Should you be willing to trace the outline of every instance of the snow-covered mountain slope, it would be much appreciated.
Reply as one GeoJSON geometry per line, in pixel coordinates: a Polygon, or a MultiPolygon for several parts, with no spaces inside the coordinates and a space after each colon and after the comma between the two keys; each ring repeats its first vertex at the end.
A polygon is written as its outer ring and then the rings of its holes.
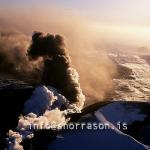
{"type": "MultiPolygon", "coordinates": [[[[127,123],[127,125],[129,125],[136,121],[144,121],[144,119],[148,116],[141,113],[141,108],[131,104],[132,105],[122,102],[112,102],[114,103],[109,104],[106,106],[105,106],[98,110],[100,112],[106,117],[108,121],[112,123],[116,126],[116,125],[118,121],[121,122],[127,123]]],[[[142,106],[142,103],[141,104],[142,106]]]]}
{"type": "Polygon", "coordinates": [[[49,145],[49,150],[60,150],[58,149],[65,150],[70,149],[74,150],[79,149],[93,150],[91,149],[98,150],[108,150],[112,149],[117,150],[145,150],[149,148],[145,146],[131,138],[130,136],[124,135],[114,130],[95,131],[93,130],[77,130],[79,131],[74,130],[72,131],[70,131],[63,133],[61,138],[58,138],[49,145]]]}
{"type": "MultiPolygon", "coordinates": [[[[90,106],[82,111],[75,105],[69,104],[69,101],[60,93],[54,88],[49,86],[48,87],[41,85],[35,89],[32,95],[25,103],[23,111],[23,115],[19,118],[17,126],[15,130],[9,130],[7,142],[7,150],[23,150],[23,146],[21,144],[25,141],[34,138],[34,143],[32,146],[32,139],[31,144],[33,150],[35,150],[43,144],[40,139],[43,141],[49,141],[48,144],[43,143],[48,149],[55,150],[59,149],[63,150],[70,149],[79,149],[83,148],[89,150],[94,149],[111,150],[109,149],[121,150],[119,149],[140,150],[149,149],[149,147],[134,139],[131,135],[127,134],[128,126],[132,125],[134,122],[138,121],[144,124],[145,119],[150,117],[147,113],[143,113],[143,104],[144,103],[149,109],[149,103],[145,103],[144,102],[137,106],[138,105],[132,105],[132,102],[121,102],[117,101],[103,104],[97,104],[93,107],[90,106]],[[79,122],[79,127],[76,129],[68,129],[62,130],[60,129],[67,126],[71,123],[75,124],[79,122]],[[72,119],[72,122],[69,122],[71,115],[69,114],[73,114],[78,116],[76,121],[72,119]],[[47,138],[43,137],[43,134],[38,134],[39,138],[34,137],[36,133],[44,131],[47,138]],[[49,128],[55,131],[50,132],[49,128]],[[96,124],[97,128],[94,128],[94,124],[96,124]],[[84,128],[81,128],[84,123],[84,128]],[[51,133],[54,132],[54,134],[51,133]]],[[[136,102],[133,103],[136,104],[136,102]]]]}
{"type": "Polygon", "coordinates": [[[98,150],[100,149],[105,150],[115,149],[116,150],[140,150],[149,149],[149,147],[143,144],[136,140],[131,136],[126,134],[120,130],[118,128],[117,124],[118,122],[123,123],[127,123],[127,126],[133,122],[136,121],[142,121],[146,117],[148,117],[143,114],[140,114],[138,108],[129,105],[130,108],[127,108],[128,105],[125,106],[125,103],[121,102],[113,102],[95,111],[85,115],[80,118],[79,121],[82,124],[86,124],[86,127],[83,129],[81,126],[77,131],[76,129],[72,130],[67,130],[60,132],[59,136],[56,137],[56,139],[52,140],[50,145],[49,143],[49,149],[53,150],[62,149],[60,150],[70,149],[74,150],[78,149],[82,149],[91,150],[91,149],[98,150]],[[91,123],[95,124],[99,124],[101,128],[97,129],[91,128],[91,123]],[[111,128],[106,128],[103,126],[107,125],[111,128]]]}

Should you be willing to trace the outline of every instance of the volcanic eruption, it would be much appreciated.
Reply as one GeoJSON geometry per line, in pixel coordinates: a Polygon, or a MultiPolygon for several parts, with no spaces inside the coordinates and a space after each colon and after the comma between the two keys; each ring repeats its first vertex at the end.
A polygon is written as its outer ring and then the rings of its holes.
{"type": "Polygon", "coordinates": [[[62,93],[71,103],[75,103],[80,107],[82,108],[84,104],[85,98],[80,87],[79,80],[79,76],[77,72],[74,68],[71,67],[71,63],[70,58],[64,47],[65,47],[65,45],[63,39],[60,35],[53,35],[49,34],[45,35],[43,33],[39,32],[35,32],[32,37],[32,43],[28,51],[28,55],[31,60],[35,60],[40,57],[42,57],[44,62],[43,72],[41,82],[42,84],[49,85],[54,87],[62,93]]]}

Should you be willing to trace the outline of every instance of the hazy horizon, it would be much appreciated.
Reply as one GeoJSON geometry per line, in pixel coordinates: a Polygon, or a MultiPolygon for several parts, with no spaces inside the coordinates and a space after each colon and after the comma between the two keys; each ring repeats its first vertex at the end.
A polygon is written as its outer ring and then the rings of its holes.
{"type": "Polygon", "coordinates": [[[91,41],[103,49],[136,49],[140,47],[146,47],[150,48],[150,26],[150,11],[148,7],[150,3],[148,0],[134,0],[130,1],[116,0],[93,0],[95,1],[88,0],[78,1],[80,0],[75,1],[71,0],[71,1],[60,0],[52,1],[45,0],[45,1],[34,0],[28,1],[23,1],[15,0],[11,1],[5,0],[1,0],[0,3],[1,10],[0,11],[0,27],[13,28],[31,35],[34,30],[40,30],[44,32],[48,32],[57,33],[64,35],[68,40],[75,34],[80,36],[84,36],[83,41],[91,36],[91,41]],[[85,32],[81,35],[80,32],[85,32]]]}

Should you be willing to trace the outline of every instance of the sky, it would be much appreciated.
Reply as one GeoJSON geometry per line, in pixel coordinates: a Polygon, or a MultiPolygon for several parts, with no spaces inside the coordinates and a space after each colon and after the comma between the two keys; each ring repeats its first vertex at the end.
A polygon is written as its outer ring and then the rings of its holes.
{"type": "Polygon", "coordinates": [[[81,0],[31,0],[24,0],[26,1],[20,0],[0,0],[0,5],[3,6],[1,5],[8,7],[15,7],[19,6],[22,9],[27,9],[31,7],[36,7],[40,6],[42,7],[54,5],[61,7],[69,11],[73,11],[80,15],[91,19],[102,23],[122,24],[137,25],[149,26],[150,24],[150,11],[149,7],[150,5],[150,1],[148,0],[81,0]]]}
{"type": "MultiPolygon", "coordinates": [[[[32,30],[35,28],[44,30],[45,26],[43,25],[44,23],[48,25],[53,24],[52,26],[58,26],[59,24],[63,25],[56,28],[69,28],[75,28],[82,25],[81,31],[83,29],[85,24],[90,24],[93,31],[99,35],[105,36],[104,42],[107,40],[113,42],[115,41],[125,43],[128,41],[133,45],[137,44],[142,46],[146,46],[150,48],[150,10],[149,8],[150,4],[150,0],[10,0],[0,0],[0,19],[2,18],[3,22],[10,25],[14,21],[8,22],[13,19],[15,20],[15,24],[25,26],[26,21],[30,22],[30,27],[33,26],[32,30]],[[40,23],[43,28],[38,28],[40,23]],[[83,24],[83,20],[88,22],[83,24]],[[37,21],[37,18],[39,18],[42,20],[37,21]],[[22,11],[24,14],[21,16],[22,11]]],[[[55,28],[52,29],[55,30],[55,28]]]]}

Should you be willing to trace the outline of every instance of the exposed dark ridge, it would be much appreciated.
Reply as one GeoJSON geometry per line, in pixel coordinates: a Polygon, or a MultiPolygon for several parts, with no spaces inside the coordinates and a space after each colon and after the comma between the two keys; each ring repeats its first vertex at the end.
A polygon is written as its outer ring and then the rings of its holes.
{"type": "Polygon", "coordinates": [[[0,98],[1,102],[0,109],[0,117],[2,121],[1,120],[0,127],[0,135],[1,133],[0,140],[0,149],[4,149],[5,143],[6,133],[10,130],[8,129],[13,129],[17,126],[18,122],[18,118],[19,116],[22,112],[23,107],[26,100],[31,96],[34,89],[34,88],[30,86],[25,86],[25,84],[23,89],[23,86],[19,88],[19,86],[16,88],[11,88],[14,86],[5,86],[5,88],[0,88],[0,98]]]}

